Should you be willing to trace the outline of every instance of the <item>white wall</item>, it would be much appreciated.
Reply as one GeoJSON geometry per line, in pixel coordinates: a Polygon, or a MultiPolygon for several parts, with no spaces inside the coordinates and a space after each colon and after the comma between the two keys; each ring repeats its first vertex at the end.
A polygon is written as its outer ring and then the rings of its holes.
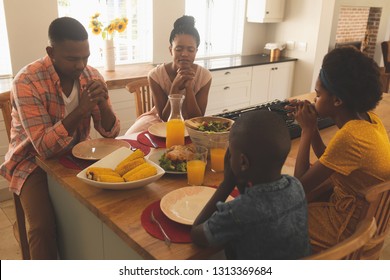
{"type": "Polygon", "coordinates": [[[13,75],[14,75],[25,65],[45,55],[45,49],[47,45],[48,39],[47,33],[49,24],[58,16],[56,0],[36,0],[32,1],[28,0],[3,0],[8,34],[12,69],[13,75]]]}
{"type": "Polygon", "coordinates": [[[178,18],[184,15],[185,11],[185,2],[182,0],[153,0],[153,63],[160,63],[164,62],[171,61],[171,56],[169,52],[169,37],[171,32],[173,28],[174,21],[178,18]]]}

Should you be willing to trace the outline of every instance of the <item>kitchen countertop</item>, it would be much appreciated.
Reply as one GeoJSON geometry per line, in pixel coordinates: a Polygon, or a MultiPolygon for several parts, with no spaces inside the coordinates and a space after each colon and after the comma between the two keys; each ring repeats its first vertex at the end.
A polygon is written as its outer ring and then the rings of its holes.
{"type": "MultiPolygon", "coordinates": [[[[281,57],[271,60],[270,56],[265,54],[258,54],[254,55],[248,55],[228,57],[204,59],[199,59],[194,62],[212,71],[229,69],[234,68],[246,67],[291,61],[296,61],[296,58],[286,57],[281,56],[281,57]]],[[[106,71],[101,67],[96,67],[105,79],[109,90],[124,88],[129,81],[130,78],[134,78],[146,76],[151,69],[152,69],[157,65],[149,63],[142,64],[138,64],[116,65],[115,71],[106,71]]],[[[0,79],[1,91],[9,90],[11,79],[0,79]]]]}
{"type": "MultiPolygon", "coordinates": [[[[296,61],[296,58],[286,57],[281,57],[271,60],[269,55],[259,54],[255,55],[249,55],[228,57],[204,59],[199,59],[194,62],[212,71],[230,69],[235,68],[246,67],[291,61],[296,61]]],[[[116,65],[116,70],[112,72],[108,72],[101,68],[98,69],[106,80],[109,89],[115,89],[124,88],[128,82],[130,78],[134,78],[146,76],[150,70],[154,68],[155,64],[133,64],[129,65],[116,65]]]]}
{"type": "Polygon", "coordinates": [[[278,63],[290,61],[296,61],[296,58],[285,57],[281,57],[271,60],[270,55],[261,54],[259,55],[253,55],[239,56],[219,58],[201,60],[197,60],[194,62],[212,71],[244,67],[254,66],[261,65],[278,63]]]}

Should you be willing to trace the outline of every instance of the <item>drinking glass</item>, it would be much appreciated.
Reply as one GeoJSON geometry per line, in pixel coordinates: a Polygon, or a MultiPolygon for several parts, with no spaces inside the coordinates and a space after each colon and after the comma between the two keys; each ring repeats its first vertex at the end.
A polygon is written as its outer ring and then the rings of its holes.
{"type": "Polygon", "coordinates": [[[208,150],[206,147],[202,146],[196,146],[195,149],[195,153],[193,154],[187,154],[187,174],[188,184],[191,185],[201,185],[203,184],[206,165],[207,163],[207,156],[208,150]]]}
{"type": "Polygon", "coordinates": [[[224,171],[224,160],[225,154],[229,144],[229,141],[225,138],[217,138],[215,139],[210,139],[210,152],[211,166],[211,170],[214,172],[220,172],[224,171]]]}

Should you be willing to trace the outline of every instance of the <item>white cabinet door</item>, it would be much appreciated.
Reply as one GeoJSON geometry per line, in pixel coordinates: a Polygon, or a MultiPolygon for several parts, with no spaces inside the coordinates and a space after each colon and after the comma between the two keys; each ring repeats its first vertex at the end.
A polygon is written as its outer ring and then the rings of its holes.
{"type": "Polygon", "coordinates": [[[279,63],[256,66],[253,67],[252,75],[251,94],[250,104],[253,105],[263,103],[277,99],[283,100],[291,96],[292,81],[293,77],[294,67],[294,62],[282,62],[284,63],[279,63]]]}
{"type": "Polygon", "coordinates": [[[269,100],[280,99],[278,100],[283,100],[290,97],[291,95],[292,82],[294,67],[294,62],[288,62],[286,63],[278,63],[274,65],[271,69],[270,79],[269,86],[269,100]]]}
{"type": "Polygon", "coordinates": [[[250,81],[244,81],[242,82],[234,83],[226,85],[213,86],[210,90],[207,109],[205,115],[212,115],[249,106],[250,100],[251,89],[251,85],[250,81]]]}
{"type": "Polygon", "coordinates": [[[245,67],[241,68],[236,68],[225,70],[212,71],[212,83],[208,98],[208,103],[205,115],[212,115],[248,106],[250,102],[252,70],[252,67],[245,67]]]}
{"type": "Polygon", "coordinates": [[[247,5],[247,18],[248,22],[260,22],[258,23],[280,22],[283,20],[284,14],[285,0],[248,0],[247,5]]]}
{"type": "Polygon", "coordinates": [[[250,105],[264,103],[268,101],[269,99],[268,95],[269,89],[269,85],[271,70],[271,66],[269,65],[263,65],[259,66],[254,66],[252,72],[251,94],[250,105]]]}

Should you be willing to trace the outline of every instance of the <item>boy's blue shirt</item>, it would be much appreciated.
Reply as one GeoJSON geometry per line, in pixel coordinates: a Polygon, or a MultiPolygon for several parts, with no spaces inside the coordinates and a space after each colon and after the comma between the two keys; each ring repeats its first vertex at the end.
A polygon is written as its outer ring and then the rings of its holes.
{"type": "Polygon", "coordinates": [[[282,175],[281,179],[271,183],[255,185],[245,189],[245,193],[240,195],[232,201],[225,203],[217,202],[217,211],[204,223],[204,228],[209,244],[213,246],[226,245],[225,250],[228,258],[243,259],[298,259],[310,254],[310,244],[308,234],[308,226],[307,203],[302,185],[296,178],[288,175],[282,175]]]}

